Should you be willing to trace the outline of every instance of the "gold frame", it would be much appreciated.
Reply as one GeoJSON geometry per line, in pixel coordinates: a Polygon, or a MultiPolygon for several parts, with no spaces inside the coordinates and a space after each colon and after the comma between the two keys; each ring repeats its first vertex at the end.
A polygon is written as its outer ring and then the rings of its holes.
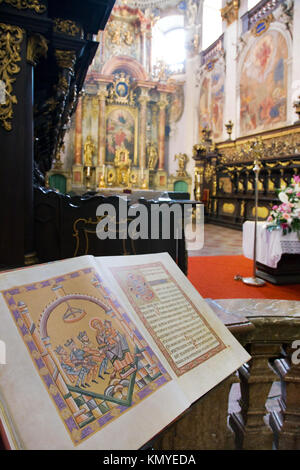
{"type": "MultiPolygon", "coordinates": [[[[133,157],[132,162],[134,166],[138,166],[138,108],[133,108],[129,106],[121,105],[108,105],[107,107],[106,105],[105,116],[105,130],[107,127],[107,120],[110,113],[115,110],[125,110],[129,112],[133,118],[134,120],[134,153],[133,157]]],[[[110,162],[106,160],[106,145],[105,148],[105,164],[113,164],[113,162],[110,162]]]]}

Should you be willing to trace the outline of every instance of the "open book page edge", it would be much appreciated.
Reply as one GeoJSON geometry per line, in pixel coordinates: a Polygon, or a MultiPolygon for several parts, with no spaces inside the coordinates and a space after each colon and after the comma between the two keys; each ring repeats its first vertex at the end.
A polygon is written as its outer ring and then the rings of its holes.
{"type": "MultiPolygon", "coordinates": [[[[8,409],[4,398],[0,390],[0,434],[2,438],[6,450],[21,450],[25,448],[18,434],[16,429],[12,418],[10,413],[8,409]]],[[[0,368],[5,366],[1,365],[0,368]]]]}
{"type": "MultiPolygon", "coordinates": [[[[163,354],[163,365],[184,391],[189,400],[193,402],[238,369],[243,364],[249,360],[250,356],[224,325],[178,267],[168,253],[158,253],[160,254],[143,255],[124,257],[119,257],[95,258],[100,270],[105,273],[105,278],[111,280],[110,284],[117,281],[112,273],[114,269],[122,268],[128,266],[134,266],[152,264],[156,262],[162,263],[185,292],[192,302],[208,321],[209,324],[222,340],[225,346],[220,352],[206,361],[178,377],[164,356],[164,354],[152,337],[138,315],[134,312],[134,319],[140,329],[155,352],[163,354]]],[[[126,309],[134,311],[128,299],[120,285],[119,288],[115,287],[122,302],[126,309]]]]}
{"type": "MultiPolygon", "coordinates": [[[[19,333],[4,300],[2,294],[0,298],[1,336],[7,346],[7,363],[0,371],[0,388],[9,409],[13,411],[13,417],[18,434],[24,442],[25,449],[73,449],[74,445],[69,437],[53,403],[50,399],[47,391],[32,363],[25,346],[19,337],[19,333]],[[36,405],[37,413],[29,413],[32,403],[36,405]],[[24,406],[24,399],[32,400],[28,406],[24,406]]],[[[150,396],[80,444],[75,447],[79,449],[135,449],[140,447],[158,433],[185,410],[190,404],[183,393],[175,382],[171,380],[150,396]]],[[[24,285],[32,282],[45,280],[53,276],[65,274],[76,269],[94,265],[94,257],[85,257],[34,267],[29,269],[7,274],[0,277],[0,289],[4,290],[16,285],[24,285]],[[59,271],[55,268],[60,264],[59,271]]]]}

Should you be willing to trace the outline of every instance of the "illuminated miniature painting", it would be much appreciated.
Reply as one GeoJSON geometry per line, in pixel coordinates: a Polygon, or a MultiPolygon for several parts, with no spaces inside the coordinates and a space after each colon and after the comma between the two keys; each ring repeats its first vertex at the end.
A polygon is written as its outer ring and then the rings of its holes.
{"type": "MultiPolygon", "coordinates": [[[[95,433],[149,396],[169,381],[170,377],[134,324],[117,300],[103,283],[98,273],[91,267],[40,282],[21,286],[2,292],[21,336],[36,368],[74,444],[78,444],[95,433]]],[[[34,401],[32,407],[33,412],[37,412],[34,401]]]]}

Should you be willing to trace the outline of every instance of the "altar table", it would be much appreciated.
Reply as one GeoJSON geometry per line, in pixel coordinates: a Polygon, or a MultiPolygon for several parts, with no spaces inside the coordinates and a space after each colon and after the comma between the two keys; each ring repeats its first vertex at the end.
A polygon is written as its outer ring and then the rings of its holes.
{"type": "MultiPolygon", "coordinates": [[[[274,283],[279,284],[297,283],[300,282],[300,243],[296,231],[283,235],[282,230],[276,230],[269,231],[266,227],[266,221],[257,222],[257,244],[256,248],[257,276],[274,283]]],[[[253,259],[254,241],[254,231],[255,223],[252,221],[246,221],[243,225],[243,253],[245,257],[253,259]]]]}

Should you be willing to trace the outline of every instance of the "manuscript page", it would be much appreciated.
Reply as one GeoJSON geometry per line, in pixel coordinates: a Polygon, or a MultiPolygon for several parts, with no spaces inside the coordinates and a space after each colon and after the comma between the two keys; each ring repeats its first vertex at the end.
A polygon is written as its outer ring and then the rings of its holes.
{"type": "Polygon", "coordinates": [[[244,363],[251,359],[249,355],[217,317],[205,301],[192,285],[167,253],[124,257],[96,258],[101,271],[114,287],[115,293],[119,285],[118,297],[127,310],[134,315],[135,321],[155,351],[163,354],[162,362],[164,366],[184,391],[190,401],[193,402],[235,371],[244,363]]]}
{"type": "Polygon", "coordinates": [[[87,256],[14,271],[0,275],[0,339],[5,342],[7,363],[0,366],[0,388],[5,406],[1,407],[0,417],[7,432],[11,428],[10,440],[12,447],[30,449],[137,449],[151,439],[186,409],[190,404],[187,398],[162,364],[159,349],[156,354],[133,319],[134,315],[128,311],[124,312],[118,294],[113,292],[112,285],[102,274],[93,257],[87,256]],[[14,438],[15,430],[20,439],[14,438]],[[71,338],[75,344],[73,348],[71,338]]]}

